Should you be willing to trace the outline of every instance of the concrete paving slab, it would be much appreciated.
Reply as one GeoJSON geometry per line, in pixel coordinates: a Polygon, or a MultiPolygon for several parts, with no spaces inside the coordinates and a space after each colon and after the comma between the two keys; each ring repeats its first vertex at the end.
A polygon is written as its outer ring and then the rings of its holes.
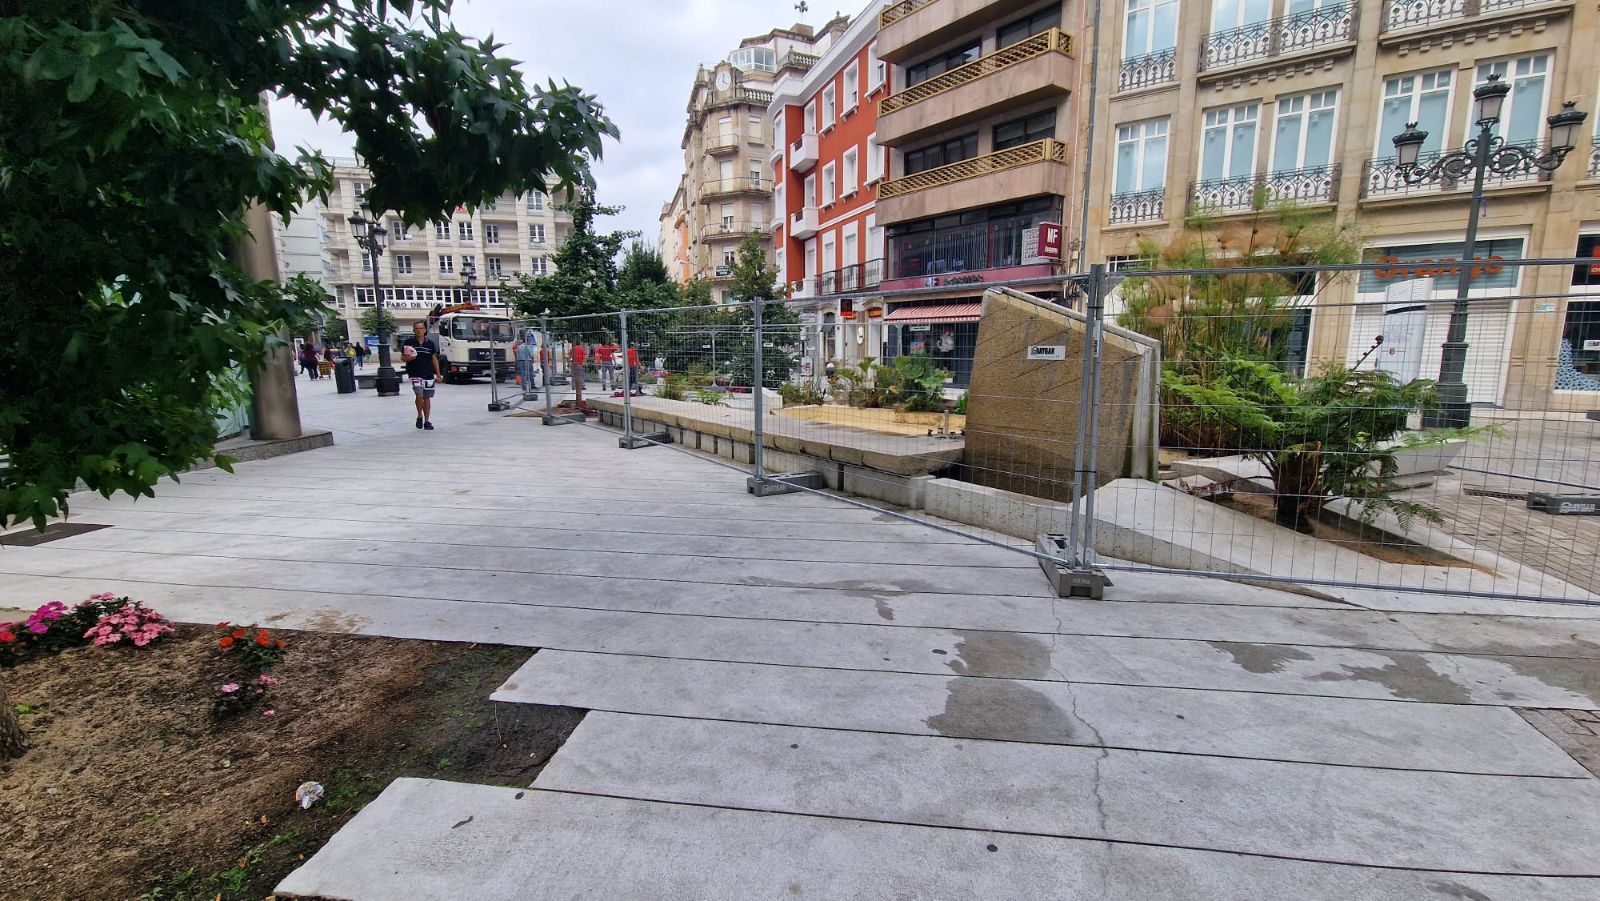
{"type": "MultiPolygon", "coordinates": [[[[542,647],[701,659],[1018,679],[1031,679],[1480,704],[1600,709],[1600,668],[1589,661],[1564,658],[1475,656],[1248,643],[946,630],[917,630],[850,624],[750,620],[544,608],[521,627],[519,643],[542,647]]],[[[59,547],[116,530],[105,530],[36,548],[16,548],[6,561],[11,572],[84,576],[97,570],[109,578],[116,573],[148,571],[147,582],[184,581],[182,573],[210,555],[175,556],[59,547]],[[74,558],[86,559],[87,572],[61,566],[74,558]]],[[[362,569],[359,579],[380,574],[426,597],[427,584],[447,586],[453,581],[494,581],[501,574],[468,568],[379,566],[350,555],[332,561],[362,569]]],[[[286,573],[277,560],[227,557],[229,574],[241,586],[300,582],[310,590],[325,585],[298,566],[286,573]]],[[[381,624],[395,615],[394,605],[361,597],[344,606],[345,611],[381,624]]],[[[455,616],[504,615],[508,612],[455,609],[455,616]]],[[[439,602],[422,600],[408,604],[418,613],[439,602]]],[[[871,591],[876,585],[845,583],[838,586],[871,591]]],[[[290,606],[285,626],[301,612],[290,606]]],[[[434,616],[450,615],[435,606],[434,616]]]]}
{"type": "Polygon", "coordinates": [[[899,898],[1136,901],[1172,896],[1178,886],[1187,900],[1274,898],[1404,901],[1424,896],[1565,901],[1593,898],[1595,880],[1374,869],[1156,847],[728,810],[402,778],[389,787],[314,857],[279,885],[276,893],[372,901],[439,901],[471,895],[474,899],[702,899],[706,901],[764,901],[768,899],[899,898]]]}
{"type": "Polygon", "coordinates": [[[1580,766],[1552,744],[1542,741],[1514,712],[1503,708],[1426,704],[1014,680],[992,680],[648,658],[540,650],[492,696],[499,701],[575,706],[593,710],[876,732],[1122,748],[1403,769],[1572,777],[1584,775],[1580,766]]]}
{"type": "Polygon", "coordinates": [[[1415,772],[1075,747],[881,734],[591,712],[535,782],[539,788],[649,800],[897,823],[1123,841],[1360,865],[1502,873],[1600,876],[1600,782],[1589,778],[1555,779],[1415,772]]]}

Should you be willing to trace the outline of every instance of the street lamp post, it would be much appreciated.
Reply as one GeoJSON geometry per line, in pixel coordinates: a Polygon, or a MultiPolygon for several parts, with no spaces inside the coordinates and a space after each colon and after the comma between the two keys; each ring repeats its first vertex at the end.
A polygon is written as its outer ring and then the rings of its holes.
{"type": "Polygon", "coordinates": [[[380,281],[380,261],[384,252],[387,233],[378,220],[375,212],[371,221],[358,212],[347,219],[357,244],[368,256],[372,270],[374,297],[380,326],[379,365],[375,380],[376,393],[380,396],[398,396],[400,380],[392,365],[391,351],[392,335],[388,318],[385,314],[380,281]]]}
{"type": "Polygon", "coordinates": [[[1404,132],[1393,138],[1399,177],[1410,186],[1436,181],[1459,181],[1471,172],[1473,185],[1464,245],[1459,261],[1456,294],[1442,351],[1437,389],[1441,401],[1437,410],[1424,415],[1423,426],[1433,428],[1464,428],[1471,424],[1465,373],[1470,282],[1475,265],[1475,248],[1486,175],[1490,173],[1503,176],[1556,170],[1576,144],[1578,130],[1586,118],[1573,101],[1564,102],[1562,110],[1547,118],[1551,146],[1543,154],[1509,142],[1494,133],[1511,86],[1500,81],[1500,75],[1491,75],[1473,91],[1475,120],[1480,132],[1461,149],[1444,154],[1427,165],[1419,165],[1420,151],[1429,134],[1418,129],[1416,122],[1408,123],[1404,132]]]}

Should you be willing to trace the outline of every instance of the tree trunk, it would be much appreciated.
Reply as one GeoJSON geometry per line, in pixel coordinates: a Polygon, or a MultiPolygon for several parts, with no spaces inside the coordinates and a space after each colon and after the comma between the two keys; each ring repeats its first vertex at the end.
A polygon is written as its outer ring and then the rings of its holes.
{"type": "Polygon", "coordinates": [[[1320,488],[1321,459],[1319,449],[1287,451],[1279,454],[1271,469],[1274,479],[1277,524],[1307,534],[1313,532],[1307,513],[1315,505],[1320,488]]]}
{"type": "Polygon", "coordinates": [[[21,756],[28,747],[25,736],[15,711],[10,702],[3,677],[0,677],[0,762],[4,762],[21,756]]]}

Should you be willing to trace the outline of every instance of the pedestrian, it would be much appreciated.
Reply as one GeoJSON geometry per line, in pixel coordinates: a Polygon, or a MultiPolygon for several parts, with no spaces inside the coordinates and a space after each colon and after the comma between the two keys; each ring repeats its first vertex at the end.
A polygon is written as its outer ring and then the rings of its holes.
{"type": "Polygon", "coordinates": [[[368,355],[368,351],[364,340],[355,343],[354,349],[358,369],[363,369],[368,355]]]}
{"type": "Polygon", "coordinates": [[[642,396],[643,392],[638,383],[638,374],[639,360],[637,348],[630,346],[626,352],[626,360],[628,379],[627,390],[635,396],[642,396]]]}
{"type": "Polygon", "coordinates": [[[513,350],[521,386],[524,396],[539,387],[536,378],[536,361],[538,357],[538,346],[535,340],[534,333],[530,330],[517,343],[513,350]]]}
{"type": "Polygon", "coordinates": [[[431,404],[437,382],[442,376],[438,347],[435,341],[427,335],[427,323],[421,320],[413,323],[413,334],[402,343],[402,357],[405,361],[406,373],[412,385],[417,414],[415,425],[418,429],[435,430],[431,420],[431,404]]]}
{"type": "Polygon", "coordinates": [[[570,355],[571,359],[576,402],[581,406],[583,402],[584,378],[585,374],[584,369],[588,355],[588,351],[585,345],[580,342],[572,346],[570,355]]]}
{"type": "Polygon", "coordinates": [[[602,391],[609,392],[617,388],[617,365],[616,356],[619,349],[607,338],[595,349],[599,364],[602,391]]]}
{"type": "Polygon", "coordinates": [[[308,342],[301,345],[299,360],[302,372],[308,375],[310,380],[315,380],[319,378],[318,363],[314,346],[308,342]]]}

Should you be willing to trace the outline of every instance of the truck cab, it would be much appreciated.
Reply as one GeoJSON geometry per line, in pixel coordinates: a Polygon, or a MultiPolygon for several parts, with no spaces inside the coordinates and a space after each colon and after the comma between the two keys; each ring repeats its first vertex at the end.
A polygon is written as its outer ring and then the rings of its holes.
{"type": "Polygon", "coordinates": [[[490,376],[492,371],[502,381],[515,375],[515,362],[511,356],[511,347],[515,340],[511,321],[504,317],[478,312],[453,312],[441,316],[437,325],[440,365],[445,381],[454,383],[490,376]]]}

